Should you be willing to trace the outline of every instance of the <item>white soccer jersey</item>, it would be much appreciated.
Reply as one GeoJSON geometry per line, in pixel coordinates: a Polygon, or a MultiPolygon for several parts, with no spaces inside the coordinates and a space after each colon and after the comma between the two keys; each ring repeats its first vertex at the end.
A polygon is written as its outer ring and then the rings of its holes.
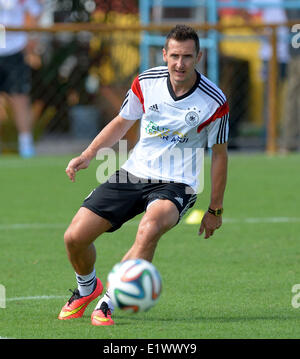
{"type": "MultiPolygon", "coordinates": [[[[42,10],[42,4],[37,0],[0,0],[0,24],[6,27],[21,27],[24,25],[25,15],[27,11],[31,15],[36,17],[40,15],[42,10]]],[[[25,48],[28,40],[28,35],[24,32],[7,32],[6,35],[5,47],[0,49],[0,56],[7,56],[15,54],[25,48]]]]}
{"type": "Polygon", "coordinates": [[[159,66],[146,71],[135,78],[130,89],[127,94],[120,110],[120,114],[124,119],[131,120],[141,119],[140,130],[140,139],[122,168],[138,177],[180,182],[187,184],[197,191],[201,158],[198,157],[203,155],[203,150],[206,146],[211,147],[215,144],[221,144],[227,142],[229,129],[229,109],[225,96],[221,90],[203,75],[197,72],[197,79],[194,86],[184,96],[176,97],[171,85],[167,66],[159,66]]]}

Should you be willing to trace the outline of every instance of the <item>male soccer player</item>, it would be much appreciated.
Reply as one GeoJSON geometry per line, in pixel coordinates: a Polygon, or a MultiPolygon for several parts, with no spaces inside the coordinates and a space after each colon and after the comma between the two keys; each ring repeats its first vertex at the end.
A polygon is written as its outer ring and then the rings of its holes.
{"type": "MultiPolygon", "coordinates": [[[[209,207],[202,220],[199,234],[205,233],[205,238],[209,238],[222,225],[223,200],[226,183],[227,170],[228,108],[226,98],[220,89],[195,69],[202,55],[197,34],[193,29],[184,25],[178,25],[168,34],[163,52],[163,58],[167,65],[150,69],[137,76],[126,96],[119,114],[101,131],[83,153],[69,162],[65,172],[74,183],[76,172],[87,167],[99,149],[110,147],[120,140],[137,120],[141,119],[140,138],[128,160],[109,180],[98,187],[86,198],[65,233],[64,240],[69,259],[75,271],[78,287],[59,314],[59,319],[68,319],[81,317],[88,304],[102,293],[103,287],[95,272],[96,251],[93,242],[102,233],[115,231],[124,223],[139,213],[145,212],[139,224],[135,241],[122,260],[141,258],[152,261],[157,243],[162,235],[176,225],[184,214],[196,202],[197,176],[191,170],[197,149],[207,146],[212,148],[211,179],[211,195],[209,207]],[[172,163],[165,163],[163,159],[170,153],[174,154],[172,163]],[[182,152],[182,157],[175,155],[182,152]]],[[[93,325],[111,325],[115,323],[111,317],[114,308],[107,291],[97,304],[91,318],[93,325]]]]}

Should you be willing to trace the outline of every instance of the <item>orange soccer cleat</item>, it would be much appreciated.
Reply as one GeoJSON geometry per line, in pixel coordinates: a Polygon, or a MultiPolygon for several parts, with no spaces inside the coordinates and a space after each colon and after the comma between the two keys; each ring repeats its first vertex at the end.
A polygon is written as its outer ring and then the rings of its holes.
{"type": "Polygon", "coordinates": [[[73,294],[69,300],[62,309],[57,319],[64,320],[78,318],[83,316],[85,310],[90,302],[91,302],[99,296],[100,296],[103,290],[103,286],[100,280],[101,279],[96,278],[96,286],[94,290],[90,295],[86,296],[80,296],[78,289],[76,289],[72,292],[73,294]]]}
{"type": "Polygon", "coordinates": [[[111,311],[108,306],[106,302],[102,302],[100,308],[101,309],[95,309],[92,314],[91,317],[91,319],[92,325],[99,326],[107,326],[115,324],[111,317],[111,311]]]}

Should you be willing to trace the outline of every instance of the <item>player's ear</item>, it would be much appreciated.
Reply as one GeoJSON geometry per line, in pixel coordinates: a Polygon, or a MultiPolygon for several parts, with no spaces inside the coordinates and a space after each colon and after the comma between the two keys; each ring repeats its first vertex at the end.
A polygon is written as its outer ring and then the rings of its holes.
{"type": "Polygon", "coordinates": [[[198,51],[200,52],[198,53],[196,62],[198,63],[201,59],[203,52],[202,51],[198,51]]]}
{"type": "Polygon", "coordinates": [[[165,48],[162,49],[163,57],[164,62],[167,62],[167,52],[165,48]]]}

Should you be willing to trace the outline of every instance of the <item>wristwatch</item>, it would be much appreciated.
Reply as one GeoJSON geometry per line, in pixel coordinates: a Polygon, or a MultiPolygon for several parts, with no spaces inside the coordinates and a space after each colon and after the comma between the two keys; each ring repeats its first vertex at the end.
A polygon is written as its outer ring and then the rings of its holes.
{"type": "Polygon", "coordinates": [[[221,208],[211,209],[209,206],[208,211],[208,212],[216,216],[221,216],[223,213],[223,208],[221,208]]]}

